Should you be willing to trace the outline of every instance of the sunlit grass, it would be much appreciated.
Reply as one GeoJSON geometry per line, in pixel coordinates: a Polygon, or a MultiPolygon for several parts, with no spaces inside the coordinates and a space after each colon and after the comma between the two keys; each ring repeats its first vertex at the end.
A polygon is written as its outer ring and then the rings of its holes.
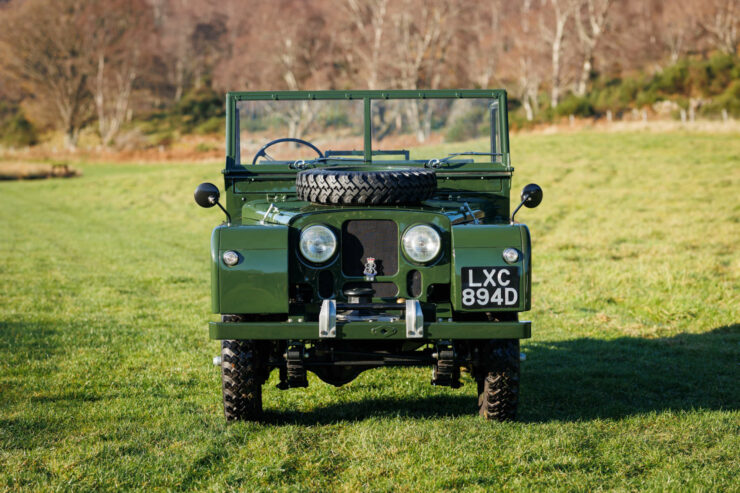
{"type": "MultiPolygon", "coordinates": [[[[528,182],[538,182],[546,194],[539,209],[521,211],[519,219],[530,224],[534,249],[534,280],[532,340],[525,341],[519,423],[486,423],[475,417],[474,387],[468,379],[461,390],[432,388],[428,369],[390,369],[367,372],[346,387],[332,388],[311,377],[309,388],[283,392],[274,388],[275,374],[265,388],[266,423],[225,424],[222,417],[218,370],[210,364],[219,344],[207,338],[206,322],[210,320],[208,255],[209,231],[221,218],[218,211],[199,209],[192,201],[192,190],[203,180],[218,182],[222,165],[83,165],[83,178],[0,184],[0,488],[117,489],[121,487],[309,491],[380,491],[540,489],[698,489],[716,491],[736,489],[740,444],[740,250],[740,139],[737,135],[605,134],[592,132],[555,136],[514,136],[511,143],[516,171],[513,196],[528,182]]],[[[430,154],[467,147],[459,145],[429,150],[430,154]]]]}

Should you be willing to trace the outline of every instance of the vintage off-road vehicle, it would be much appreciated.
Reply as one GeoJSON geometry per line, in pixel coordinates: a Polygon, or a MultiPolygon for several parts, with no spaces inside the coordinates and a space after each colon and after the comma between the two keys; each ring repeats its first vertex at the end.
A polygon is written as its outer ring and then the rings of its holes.
{"type": "Polygon", "coordinates": [[[364,370],[384,366],[432,366],[432,385],[461,387],[461,366],[477,381],[479,414],[487,419],[510,420],[516,416],[519,382],[519,339],[530,337],[531,322],[518,320],[518,314],[531,308],[531,248],[528,227],[513,220],[520,206],[536,207],[543,195],[537,184],[526,185],[513,215],[508,204],[512,173],[509,149],[506,93],[501,90],[422,91],[231,92],[226,99],[225,204],[214,184],[202,183],[195,192],[195,202],[204,207],[220,206],[228,220],[214,229],[211,237],[212,309],[222,320],[210,323],[210,338],[223,340],[220,359],[224,410],[227,419],[258,419],[262,410],[262,387],[273,369],[279,369],[279,388],[307,387],[307,370],[336,387],[348,383],[364,370]],[[429,145],[409,150],[393,149],[419,140],[438,141],[454,141],[455,153],[442,152],[429,145]]]}

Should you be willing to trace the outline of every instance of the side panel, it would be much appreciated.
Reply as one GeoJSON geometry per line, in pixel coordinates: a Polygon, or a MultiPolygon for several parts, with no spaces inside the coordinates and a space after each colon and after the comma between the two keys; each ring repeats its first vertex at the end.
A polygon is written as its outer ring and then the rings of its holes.
{"type": "Polygon", "coordinates": [[[288,227],[273,225],[244,226],[225,227],[220,230],[220,241],[218,259],[218,283],[219,313],[258,313],[262,314],[277,313],[288,313],[288,227]],[[236,251],[240,257],[239,263],[232,267],[223,264],[222,255],[226,250],[236,251]]]}
{"type": "Polygon", "coordinates": [[[525,225],[468,225],[453,226],[452,231],[452,242],[454,250],[453,259],[453,272],[451,290],[452,304],[455,310],[474,311],[525,311],[530,309],[531,303],[531,250],[529,240],[529,233],[525,225]],[[461,287],[462,283],[461,279],[462,267],[484,267],[503,267],[516,266],[519,270],[519,300],[517,304],[509,307],[493,309],[489,308],[467,308],[462,305],[461,287]],[[509,247],[516,248],[520,253],[520,260],[514,264],[507,264],[502,257],[503,250],[509,247]]]}
{"type": "Polygon", "coordinates": [[[220,313],[220,300],[219,277],[220,267],[219,263],[220,255],[220,232],[223,226],[218,226],[212,232],[210,245],[211,253],[211,291],[212,313],[220,313]]]}

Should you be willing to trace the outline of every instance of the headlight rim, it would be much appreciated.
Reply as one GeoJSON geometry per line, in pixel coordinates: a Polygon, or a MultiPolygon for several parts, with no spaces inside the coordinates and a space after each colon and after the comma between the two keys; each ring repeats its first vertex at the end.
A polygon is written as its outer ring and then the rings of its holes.
{"type": "Polygon", "coordinates": [[[433,224],[425,223],[415,223],[406,228],[401,237],[401,249],[405,257],[410,261],[418,265],[429,265],[438,261],[442,257],[443,244],[441,232],[433,224]],[[405,241],[408,234],[417,227],[427,227],[438,237],[438,246],[433,256],[426,260],[419,260],[414,258],[407,250],[405,241]]]}
{"type": "Polygon", "coordinates": [[[318,223],[320,224],[312,224],[301,229],[298,244],[298,249],[300,253],[300,257],[311,265],[323,265],[331,262],[334,257],[335,259],[338,249],[339,241],[336,233],[329,225],[318,223]],[[304,234],[314,228],[321,228],[327,230],[333,239],[333,247],[330,254],[324,260],[316,260],[309,258],[309,257],[304,250],[304,246],[303,242],[304,234]]]}

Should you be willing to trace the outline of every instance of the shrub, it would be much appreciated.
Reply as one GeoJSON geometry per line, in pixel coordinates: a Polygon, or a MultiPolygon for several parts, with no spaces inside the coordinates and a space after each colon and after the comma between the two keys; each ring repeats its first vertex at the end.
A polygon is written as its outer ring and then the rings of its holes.
{"type": "Polygon", "coordinates": [[[18,111],[7,120],[0,125],[0,142],[9,147],[25,147],[35,145],[38,141],[38,135],[37,131],[31,122],[27,120],[21,111],[18,111]]]}
{"type": "Polygon", "coordinates": [[[194,129],[194,133],[199,134],[204,134],[221,133],[225,132],[225,119],[222,117],[213,117],[200,124],[194,129]]]}
{"type": "Polygon", "coordinates": [[[594,107],[587,97],[579,97],[574,95],[570,95],[563,99],[556,109],[556,115],[563,116],[573,115],[583,117],[590,117],[595,115],[594,107]]]}
{"type": "Polygon", "coordinates": [[[446,133],[445,138],[446,142],[458,142],[472,139],[480,136],[487,131],[487,113],[485,109],[480,107],[474,107],[468,111],[451,123],[446,133]]]}
{"type": "Polygon", "coordinates": [[[223,118],[225,114],[224,107],[224,97],[211,88],[203,85],[202,87],[191,90],[177,103],[173,109],[172,114],[179,117],[181,125],[185,131],[191,131],[202,123],[214,118],[223,118]]]}
{"type": "Polygon", "coordinates": [[[735,80],[723,93],[713,99],[712,102],[702,107],[702,114],[720,114],[722,109],[726,109],[728,114],[736,118],[740,116],[740,80],[735,80]]]}

